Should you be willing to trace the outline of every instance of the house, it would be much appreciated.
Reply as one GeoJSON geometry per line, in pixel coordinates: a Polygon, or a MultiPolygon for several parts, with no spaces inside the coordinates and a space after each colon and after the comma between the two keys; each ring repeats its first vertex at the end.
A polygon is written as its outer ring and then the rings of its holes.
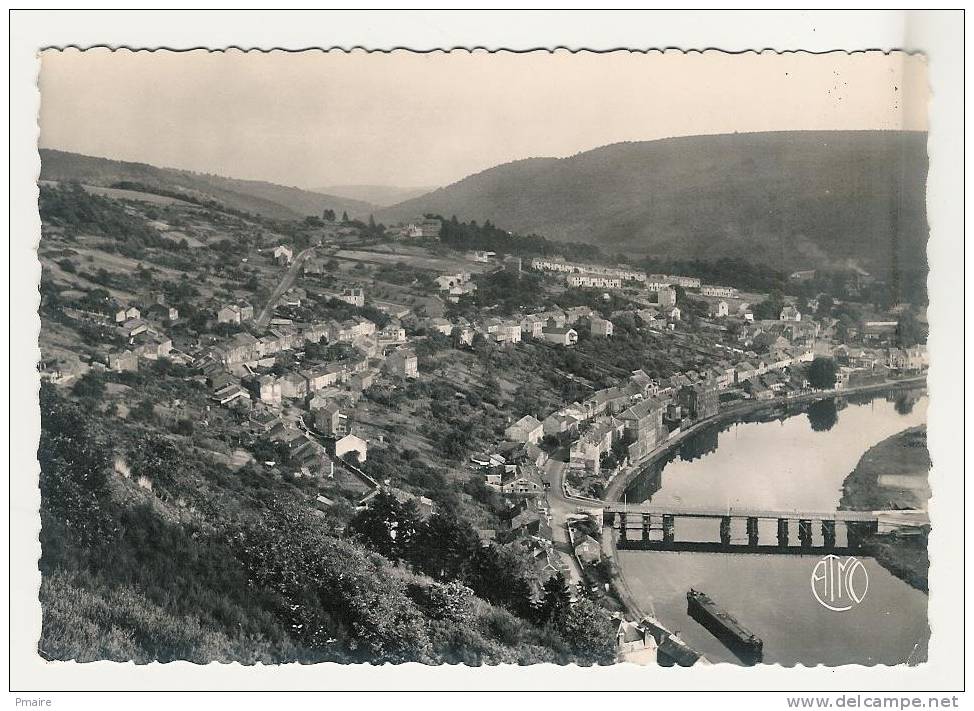
{"type": "Polygon", "coordinates": [[[678,322],[681,321],[681,310],[676,306],[664,311],[668,319],[674,322],[678,322]]]}
{"type": "Polygon", "coordinates": [[[401,378],[414,378],[418,377],[418,360],[415,353],[412,349],[404,348],[392,352],[385,360],[385,368],[392,374],[401,378]]]}
{"type": "Polygon", "coordinates": [[[265,402],[280,403],[282,398],[282,387],[278,378],[272,375],[266,375],[259,378],[257,383],[258,387],[259,399],[265,402]]]}
{"type": "Polygon", "coordinates": [[[649,397],[633,405],[618,415],[618,419],[622,422],[624,430],[624,438],[630,442],[627,452],[630,461],[636,461],[643,457],[653,450],[665,435],[665,427],[663,423],[663,415],[665,408],[665,404],[661,399],[649,397]]]}
{"type": "Polygon", "coordinates": [[[520,324],[523,336],[529,336],[533,338],[541,338],[543,329],[545,325],[544,319],[538,315],[532,314],[522,317],[520,324]]]}
{"type": "Polygon", "coordinates": [[[219,323],[232,323],[239,324],[245,321],[252,319],[254,313],[253,306],[246,302],[241,301],[237,303],[224,305],[217,313],[217,318],[219,323]]]}
{"type": "Polygon", "coordinates": [[[572,469],[581,470],[597,475],[601,474],[601,460],[603,455],[610,451],[618,432],[622,427],[621,423],[610,417],[597,422],[587,431],[582,434],[571,447],[569,464],[572,469]]]}
{"type": "Polygon", "coordinates": [[[459,300],[459,297],[470,293],[476,290],[476,285],[470,281],[471,274],[465,272],[460,272],[453,274],[445,274],[441,275],[434,280],[439,290],[447,292],[449,300],[455,303],[459,300]]]}
{"type": "Polygon", "coordinates": [[[735,376],[735,383],[742,384],[759,374],[758,373],[758,368],[748,361],[742,361],[734,366],[735,376]]]}
{"type": "Polygon", "coordinates": [[[140,333],[130,340],[131,349],[137,356],[152,360],[167,357],[172,349],[172,340],[163,335],[150,331],[145,331],[140,333]]]}
{"type": "Polygon", "coordinates": [[[592,309],[587,306],[578,306],[574,307],[569,307],[564,309],[566,324],[574,324],[583,318],[587,318],[593,315],[592,309]]]}
{"type": "Polygon", "coordinates": [[[353,452],[357,453],[359,462],[366,462],[367,452],[367,444],[365,440],[353,434],[347,434],[335,442],[335,456],[339,458],[343,458],[353,452]]]}
{"type": "Polygon", "coordinates": [[[279,264],[283,265],[287,265],[291,263],[293,259],[293,251],[288,245],[280,245],[274,249],[273,256],[274,260],[279,264]]]}
{"type": "Polygon", "coordinates": [[[236,400],[240,399],[250,401],[250,393],[238,384],[231,384],[213,393],[213,399],[222,405],[226,405],[236,400]]]}
{"type": "Polygon", "coordinates": [[[611,337],[613,334],[613,323],[609,320],[601,318],[595,314],[590,317],[590,334],[594,337],[611,337]]]}
{"type": "Polygon", "coordinates": [[[767,400],[773,398],[774,392],[762,382],[759,377],[752,377],[745,382],[744,387],[745,391],[755,400],[767,400]]]}
{"type": "Polygon", "coordinates": [[[575,554],[581,564],[584,566],[597,564],[602,558],[601,544],[589,534],[583,534],[576,543],[574,549],[575,554]]]}
{"type": "Polygon", "coordinates": [[[502,542],[507,542],[535,537],[550,541],[552,536],[551,528],[546,519],[538,510],[524,509],[517,512],[504,522],[505,527],[497,533],[502,542]]]}
{"type": "Polygon", "coordinates": [[[315,392],[338,383],[338,373],[333,369],[326,366],[319,366],[314,368],[302,370],[301,374],[307,382],[309,394],[315,392]]]}
{"type": "Polygon", "coordinates": [[[338,436],[346,434],[347,429],[344,420],[346,419],[340,412],[339,406],[335,403],[331,403],[323,407],[313,410],[315,427],[318,431],[328,435],[338,436]]]}
{"type": "Polygon", "coordinates": [[[526,415],[505,430],[505,437],[510,440],[517,442],[529,442],[536,445],[541,439],[544,433],[543,423],[536,418],[530,415],[526,415]]]}
{"type": "Polygon", "coordinates": [[[863,341],[890,341],[895,337],[898,326],[898,321],[864,321],[860,330],[863,341]]]}
{"type": "Polygon", "coordinates": [[[281,392],[283,397],[288,398],[304,398],[308,393],[307,381],[303,376],[298,373],[288,373],[280,378],[281,392]]]}
{"type": "Polygon", "coordinates": [[[373,385],[376,377],[376,372],[371,370],[365,372],[353,374],[346,382],[348,388],[354,392],[360,393],[367,389],[373,385]]]}
{"type": "Polygon", "coordinates": [[[565,346],[572,346],[578,343],[578,333],[573,328],[557,327],[549,327],[544,328],[542,332],[542,336],[545,341],[565,346]]]}
{"type": "Polygon", "coordinates": [[[431,318],[426,321],[426,326],[429,330],[437,332],[448,337],[452,332],[452,326],[451,322],[444,318],[431,318]]]}
{"type": "Polygon", "coordinates": [[[133,306],[119,309],[115,313],[115,319],[116,323],[123,323],[130,320],[141,318],[141,313],[139,309],[133,306]]]}
{"type": "Polygon", "coordinates": [[[784,321],[793,321],[797,322],[801,321],[801,313],[793,306],[788,305],[782,308],[779,316],[779,320],[784,321]]]}
{"type": "Polygon", "coordinates": [[[700,285],[700,293],[705,296],[727,298],[733,298],[737,296],[739,292],[736,288],[724,286],[710,285],[700,285]]]}
{"type": "Polygon", "coordinates": [[[125,350],[120,352],[114,352],[107,355],[106,361],[109,369],[116,372],[138,372],[138,356],[133,352],[129,350],[125,350]]]}
{"type": "Polygon", "coordinates": [[[552,436],[562,438],[569,436],[576,432],[581,421],[577,416],[563,412],[557,412],[547,416],[543,422],[543,432],[545,436],[552,436]]]}
{"type": "Polygon", "coordinates": [[[542,319],[543,327],[564,327],[567,323],[567,316],[564,311],[558,308],[555,308],[535,315],[542,319]]]}
{"type": "Polygon", "coordinates": [[[476,335],[474,328],[469,325],[459,325],[456,330],[456,338],[455,343],[456,347],[471,346],[476,335]]]}
{"type": "Polygon", "coordinates": [[[258,351],[258,341],[254,336],[248,333],[237,333],[216,350],[222,353],[222,359],[225,365],[229,365],[256,360],[259,358],[258,351]]]}
{"type": "Polygon", "coordinates": [[[480,263],[489,263],[492,257],[496,256],[496,252],[486,251],[480,251],[476,250],[465,253],[468,260],[480,263]]]}
{"type": "Polygon", "coordinates": [[[289,464],[299,469],[304,476],[312,476],[328,478],[334,478],[334,462],[327,454],[323,446],[310,438],[306,438],[302,441],[296,440],[290,451],[289,464]]]}
{"type": "Polygon", "coordinates": [[[575,273],[568,276],[566,280],[568,285],[575,288],[589,288],[618,289],[622,289],[622,279],[618,277],[606,276],[589,273],[575,273]]]}
{"type": "Polygon", "coordinates": [[[117,333],[125,339],[129,339],[139,334],[149,330],[149,324],[140,318],[133,318],[125,321],[116,328],[117,333]]]}
{"type": "Polygon", "coordinates": [[[621,619],[616,634],[617,661],[644,665],[654,665],[658,663],[657,652],[658,646],[655,638],[648,628],[639,623],[621,619]]]}
{"type": "Polygon", "coordinates": [[[716,415],[719,407],[718,385],[716,379],[709,379],[682,387],[679,391],[677,400],[681,407],[685,409],[691,418],[699,420],[708,418],[716,415]]]}
{"type": "Polygon", "coordinates": [[[722,299],[715,301],[707,301],[708,315],[711,318],[722,318],[728,316],[729,312],[728,302],[722,299]]]}
{"type": "Polygon", "coordinates": [[[357,307],[364,307],[365,303],[364,288],[352,287],[345,289],[341,292],[335,295],[334,298],[357,307]]]}
{"type": "Polygon", "coordinates": [[[526,463],[515,467],[513,471],[509,471],[505,468],[501,481],[501,492],[510,495],[541,495],[545,491],[539,468],[532,464],[526,463]]]}
{"type": "Polygon", "coordinates": [[[630,378],[630,383],[637,393],[645,397],[656,393],[657,386],[656,382],[642,369],[632,371],[630,378]]]}
{"type": "Polygon", "coordinates": [[[677,293],[675,289],[668,287],[663,287],[657,291],[657,303],[662,308],[666,308],[675,306],[677,302],[677,293]]]}

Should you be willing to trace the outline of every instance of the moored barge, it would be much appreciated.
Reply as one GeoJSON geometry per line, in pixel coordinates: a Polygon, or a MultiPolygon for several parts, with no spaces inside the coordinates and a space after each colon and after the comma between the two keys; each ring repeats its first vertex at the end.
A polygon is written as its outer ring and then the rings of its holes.
{"type": "Polygon", "coordinates": [[[706,594],[692,588],[687,592],[688,614],[706,628],[740,658],[747,663],[756,663],[761,661],[763,650],[763,641],[726,611],[719,606],[706,594]]]}

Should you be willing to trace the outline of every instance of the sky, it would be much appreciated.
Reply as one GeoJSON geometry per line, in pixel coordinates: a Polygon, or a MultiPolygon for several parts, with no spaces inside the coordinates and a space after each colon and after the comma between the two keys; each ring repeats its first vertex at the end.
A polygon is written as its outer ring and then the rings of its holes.
{"type": "Polygon", "coordinates": [[[363,52],[150,52],[46,50],[41,57],[40,147],[309,188],[332,185],[442,186],[502,163],[537,156],[563,157],[611,143],[690,135],[780,130],[927,130],[926,59],[897,53],[811,54],[636,53],[504,52],[369,53],[363,52]]]}

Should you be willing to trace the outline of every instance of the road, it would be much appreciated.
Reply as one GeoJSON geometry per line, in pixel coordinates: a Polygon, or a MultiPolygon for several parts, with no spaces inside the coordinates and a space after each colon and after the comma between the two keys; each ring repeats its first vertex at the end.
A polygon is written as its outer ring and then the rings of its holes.
{"type": "Polygon", "coordinates": [[[581,574],[570,544],[567,531],[567,518],[569,514],[574,514],[579,507],[591,507],[593,502],[582,499],[566,496],[564,492],[564,477],[568,467],[569,447],[562,447],[552,453],[544,468],[545,481],[548,485],[547,500],[551,516],[551,526],[554,549],[558,552],[569,578],[569,584],[582,583],[581,574]]]}
{"type": "Polygon", "coordinates": [[[312,246],[299,253],[294,259],[281,281],[272,293],[266,304],[255,321],[255,327],[258,332],[263,331],[268,325],[278,301],[285,292],[292,287],[300,272],[303,262],[316,247],[312,246]]]}

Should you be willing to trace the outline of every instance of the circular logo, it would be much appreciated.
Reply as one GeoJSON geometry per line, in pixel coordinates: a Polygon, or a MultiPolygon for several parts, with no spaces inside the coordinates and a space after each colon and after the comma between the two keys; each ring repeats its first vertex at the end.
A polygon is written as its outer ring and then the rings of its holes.
{"type": "Polygon", "coordinates": [[[848,610],[862,602],[867,593],[869,583],[867,570],[861,561],[853,556],[844,558],[831,554],[825,556],[817,562],[813,569],[811,577],[811,589],[816,600],[827,609],[840,612],[848,610]]]}

